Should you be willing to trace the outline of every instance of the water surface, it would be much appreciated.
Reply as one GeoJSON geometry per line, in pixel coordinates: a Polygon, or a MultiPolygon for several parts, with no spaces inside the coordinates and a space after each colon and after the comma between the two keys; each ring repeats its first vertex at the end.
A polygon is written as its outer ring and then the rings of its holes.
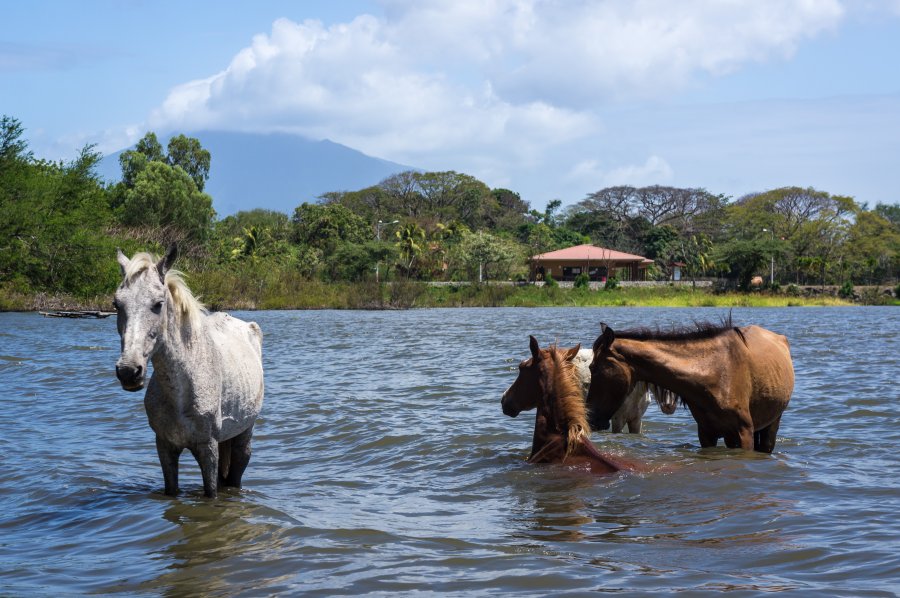
{"type": "Polygon", "coordinates": [[[599,447],[651,462],[658,472],[597,477],[563,466],[527,466],[534,415],[506,418],[500,410],[499,396],[515,377],[515,364],[527,355],[529,333],[542,343],[591,344],[602,320],[615,327],[717,320],[728,313],[720,309],[576,308],[570,309],[452,309],[391,312],[331,311],[234,313],[258,321],[265,335],[266,398],[243,491],[226,490],[215,502],[203,498],[199,470],[187,452],[182,456],[180,496],[167,498],[140,394],[122,392],[113,374],[119,343],[114,320],[47,320],[35,314],[0,314],[0,595],[119,593],[134,595],[380,594],[411,593],[553,595],[565,593],[690,591],[754,595],[773,590],[798,595],[894,596],[900,589],[900,494],[898,395],[900,311],[890,308],[734,309],[736,324],[759,324],[790,337],[797,383],[773,456],[699,447],[694,422],[685,410],[666,417],[651,405],[642,436],[594,433],[599,447]]]}

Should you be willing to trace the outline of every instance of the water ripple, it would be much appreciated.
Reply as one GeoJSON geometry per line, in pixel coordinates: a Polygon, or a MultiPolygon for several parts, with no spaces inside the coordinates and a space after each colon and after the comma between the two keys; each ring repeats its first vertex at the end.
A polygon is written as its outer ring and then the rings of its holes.
{"type": "Polygon", "coordinates": [[[735,322],[760,324],[789,336],[798,379],[774,455],[698,447],[694,422],[685,410],[666,417],[651,405],[642,435],[594,435],[602,449],[648,463],[648,472],[598,477],[574,467],[527,465],[534,416],[503,417],[498,398],[515,376],[515,364],[528,354],[528,334],[566,345],[592,342],[601,319],[616,327],[719,319],[720,309],[444,309],[396,312],[261,312],[235,315],[257,321],[265,333],[266,403],[254,437],[254,455],[242,490],[225,490],[217,501],[203,499],[199,470],[187,452],[181,463],[182,494],[165,498],[153,441],[140,396],[120,391],[112,373],[118,345],[114,321],[47,320],[31,314],[0,314],[0,387],[5,392],[0,424],[0,594],[279,594],[444,593],[452,595],[674,592],[873,596],[895,595],[900,584],[898,448],[900,444],[896,383],[900,351],[900,314],[887,308],[734,309],[735,322]],[[835,342],[835,330],[854,330],[835,342]]]}

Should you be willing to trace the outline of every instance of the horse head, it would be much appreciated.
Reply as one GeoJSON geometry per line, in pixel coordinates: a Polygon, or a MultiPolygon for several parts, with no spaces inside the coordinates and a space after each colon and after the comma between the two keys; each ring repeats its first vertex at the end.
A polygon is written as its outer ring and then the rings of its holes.
{"type": "MultiPolygon", "coordinates": [[[[519,373],[515,381],[504,393],[501,400],[501,406],[504,414],[511,417],[515,417],[521,412],[533,409],[537,407],[543,391],[542,381],[542,366],[549,355],[550,349],[540,349],[538,341],[531,335],[529,344],[531,353],[531,357],[519,363],[519,373]]],[[[566,352],[570,360],[577,354],[580,349],[580,344],[566,352]]]]}
{"type": "Polygon", "coordinates": [[[598,430],[609,429],[611,416],[621,407],[633,386],[632,370],[618,355],[614,348],[615,332],[605,324],[601,323],[601,334],[593,344],[594,357],[590,366],[591,380],[587,400],[591,406],[590,415],[591,428],[598,430]]]}
{"type": "Polygon", "coordinates": [[[116,364],[116,375],[124,390],[137,391],[144,388],[148,361],[158,349],[164,335],[171,294],[166,283],[166,276],[177,256],[177,248],[173,243],[164,257],[155,262],[149,254],[139,253],[129,259],[119,249],[117,256],[123,279],[115,294],[113,304],[117,312],[117,326],[121,341],[121,354],[116,364]]]}

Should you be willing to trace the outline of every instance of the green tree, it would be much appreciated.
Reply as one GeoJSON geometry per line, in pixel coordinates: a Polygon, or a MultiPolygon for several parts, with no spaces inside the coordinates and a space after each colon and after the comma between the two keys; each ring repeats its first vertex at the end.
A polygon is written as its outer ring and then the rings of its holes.
{"type": "Polygon", "coordinates": [[[215,215],[210,196],[198,190],[191,177],[180,168],[170,166],[162,162],[152,161],[135,177],[133,188],[126,190],[122,210],[122,221],[125,225],[170,229],[175,235],[167,240],[180,240],[190,242],[201,242],[207,238],[210,232],[215,215]]]}
{"type": "Polygon", "coordinates": [[[340,243],[360,243],[373,239],[373,233],[368,223],[348,209],[338,204],[311,204],[305,202],[296,208],[292,218],[293,228],[292,240],[299,245],[312,247],[329,251],[340,243]]]}
{"type": "Polygon", "coordinates": [[[38,289],[87,296],[104,292],[114,286],[116,273],[108,257],[115,250],[105,233],[111,218],[107,205],[105,192],[95,172],[100,156],[91,146],[85,146],[73,161],[66,163],[34,160],[23,136],[24,130],[17,119],[5,117],[0,120],[0,242],[0,283],[9,283],[21,289],[38,289]]]}
{"type": "Polygon", "coordinates": [[[846,271],[850,278],[860,284],[874,284],[889,279],[896,279],[900,268],[900,231],[876,211],[862,211],[857,214],[855,223],[849,228],[845,254],[847,262],[846,271]]]}
{"type": "Polygon", "coordinates": [[[168,143],[168,155],[166,160],[169,165],[182,168],[193,180],[198,190],[202,192],[208,179],[211,162],[211,153],[202,147],[199,140],[195,138],[189,138],[182,134],[171,138],[168,143]]]}
{"type": "Polygon", "coordinates": [[[402,269],[409,278],[414,271],[413,266],[417,257],[424,251],[426,238],[424,230],[415,223],[408,223],[395,232],[396,244],[400,257],[402,261],[400,265],[402,269]]]}
{"type": "Polygon", "coordinates": [[[668,275],[670,272],[670,265],[681,245],[678,233],[672,225],[662,225],[651,228],[644,238],[645,256],[654,260],[659,268],[668,275]]]}

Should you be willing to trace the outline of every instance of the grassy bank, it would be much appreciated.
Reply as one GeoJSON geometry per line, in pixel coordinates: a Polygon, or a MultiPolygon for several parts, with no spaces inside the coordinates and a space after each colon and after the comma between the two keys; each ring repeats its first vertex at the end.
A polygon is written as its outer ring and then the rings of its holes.
{"type": "MultiPolygon", "coordinates": [[[[373,282],[357,283],[329,283],[309,281],[275,272],[256,279],[237,276],[223,276],[221,272],[195,274],[188,278],[189,285],[211,309],[220,310],[317,309],[396,309],[442,307],[551,307],[555,306],[600,307],[606,306],[647,307],[777,307],[800,306],[847,306],[855,303],[839,298],[825,295],[810,297],[762,293],[716,293],[702,289],[693,290],[689,287],[634,287],[592,291],[583,289],[490,285],[456,285],[436,286],[415,282],[396,282],[378,285],[373,282]]],[[[47,294],[18,292],[6,287],[0,287],[0,311],[22,311],[64,309],[108,310],[111,306],[111,295],[86,298],[47,294]]],[[[881,298],[882,304],[900,305],[896,299],[881,298]]]]}

